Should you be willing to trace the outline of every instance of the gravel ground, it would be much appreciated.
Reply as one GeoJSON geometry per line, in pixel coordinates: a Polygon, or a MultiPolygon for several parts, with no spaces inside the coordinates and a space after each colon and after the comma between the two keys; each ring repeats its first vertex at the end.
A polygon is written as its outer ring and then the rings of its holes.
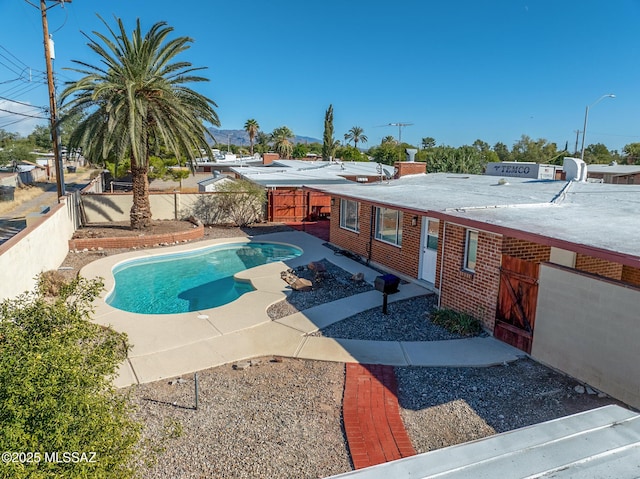
{"type": "Polygon", "coordinates": [[[433,324],[429,319],[437,300],[436,295],[432,294],[406,300],[389,303],[387,309],[387,315],[382,314],[381,307],[368,310],[333,324],[310,335],[346,339],[380,340],[387,341],[430,341],[454,339],[459,339],[463,336],[451,333],[439,326],[433,324]]]}
{"type": "MultiPolygon", "coordinates": [[[[273,358],[262,358],[246,369],[236,369],[228,365],[199,372],[199,410],[194,410],[193,376],[185,377],[185,383],[172,385],[166,380],[130,388],[131,400],[138,406],[137,417],[145,424],[143,448],[150,464],[144,464],[141,473],[142,478],[260,478],[264,477],[319,478],[351,470],[341,419],[341,404],[344,381],[344,364],[273,358]]],[[[420,453],[617,402],[603,395],[576,392],[581,386],[577,381],[527,359],[507,365],[485,368],[397,368],[401,413],[414,447],[420,453]]],[[[389,315],[383,315],[380,307],[364,312],[326,328],[316,334],[340,338],[425,341],[457,338],[427,321],[435,298],[425,296],[388,305],[389,315]]],[[[278,318],[323,302],[370,289],[370,285],[354,283],[348,274],[324,259],[331,278],[315,285],[311,292],[293,292],[288,298],[269,309],[271,318],[278,318]]],[[[251,230],[232,228],[207,228],[207,239],[288,230],[286,226],[265,225],[251,230]]],[[[70,253],[64,263],[66,274],[75,274],[81,266],[106,254],[115,254],[121,251],[70,253]]],[[[298,272],[301,277],[312,273],[306,270],[298,272]]]]}
{"type": "Polygon", "coordinates": [[[137,418],[144,422],[145,457],[156,459],[142,465],[141,478],[319,478],[352,470],[341,423],[341,406],[344,383],[344,364],[286,359],[261,358],[252,362],[252,366],[242,370],[227,365],[198,373],[199,389],[198,410],[194,410],[194,376],[185,377],[185,383],[170,385],[167,380],[131,388],[131,399],[137,406],[137,418]]]}
{"type": "Polygon", "coordinates": [[[576,380],[548,368],[530,359],[522,359],[513,363],[486,368],[418,368],[412,367],[396,368],[402,417],[416,451],[420,453],[484,437],[610,404],[619,404],[614,400],[594,391],[579,393],[574,389],[582,387],[576,380]]]}

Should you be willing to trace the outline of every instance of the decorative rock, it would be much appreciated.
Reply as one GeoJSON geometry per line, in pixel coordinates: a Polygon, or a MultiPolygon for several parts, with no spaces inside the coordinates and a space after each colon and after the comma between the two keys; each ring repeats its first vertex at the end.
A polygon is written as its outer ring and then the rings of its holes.
{"type": "Polygon", "coordinates": [[[356,272],[351,278],[352,281],[358,283],[363,281],[364,279],[364,274],[361,272],[356,272]]]}
{"type": "Polygon", "coordinates": [[[597,394],[595,390],[594,391],[591,387],[587,386],[586,389],[587,394],[592,395],[593,395],[597,394]]]}
{"type": "Polygon", "coordinates": [[[574,391],[579,394],[583,394],[585,393],[585,389],[582,385],[578,385],[574,387],[574,391]]]}
{"type": "Polygon", "coordinates": [[[239,362],[233,365],[233,369],[238,370],[244,370],[249,368],[250,366],[251,368],[251,363],[248,361],[241,361],[243,362],[239,362]]]}

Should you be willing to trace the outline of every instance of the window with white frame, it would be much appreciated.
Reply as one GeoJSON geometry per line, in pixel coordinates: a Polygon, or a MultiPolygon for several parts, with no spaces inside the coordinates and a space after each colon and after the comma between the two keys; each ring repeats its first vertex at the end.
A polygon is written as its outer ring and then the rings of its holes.
{"type": "Polygon", "coordinates": [[[340,201],[340,227],[349,230],[356,232],[359,232],[359,221],[360,203],[352,200],[342,199],[340,201]]]}
{"type": "Polygon", "coordinates": [[[476,267],[478,244],[478,231],[471,230],[467,230],[466,233],[465,249],[464,262],[464,269],[471,272],[475,272],[476,267]]]}
{"type": "Polygon", "coordinates": [[[401,211],[387,208],[376,208],[376,215],[375,238],[386,242],[401,246],[402,242],[402,221],[403,215],[401,211]]]}

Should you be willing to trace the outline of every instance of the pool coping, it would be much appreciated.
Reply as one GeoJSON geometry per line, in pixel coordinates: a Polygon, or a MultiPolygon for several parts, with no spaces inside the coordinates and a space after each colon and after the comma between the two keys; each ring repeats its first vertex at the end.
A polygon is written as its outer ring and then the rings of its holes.
{"type": "MultiPolygon", "coordinates": [[[[263,356],[278,356],[318,360],[399,366],[488,366],[516,360],[523,356],[522,352],[491,337],[425,342],[347,340],[336,338],[309,336],[310,333],[362,311],[382,306],[381,292],[373,290],[325,303],[276,320],[267,317],[267,307],[283,299],[291,290],[279,275],[284,269],[326,259],[352,274],[361,272],[368,283],[373,284],[379,272],[335,252],[326,246],[324,241],[303,232],[294,231],[247,237],[226,238],[157,249],[129,252],[100,259],[82,268],[81,275],[88,278],[103,277],[107,288],[94,303],[95,313],[92,318],[97,323],[127,334],[132,347],[114,379],[114,386],[122,387],[181,376],[221,365],[263,356]],[[290,244],[303,249],[303,254],[284,263],[273,263],[246,270],[236,275],[238,279],[251,282],[256,289],[226,305],[198,312],[163,315],[145,315],[120,311],[106,304],[104,299],[113,285],[112,269],[114,265],[132,258],[198,249],[222,243],[252,242],[272,242],[290,244]]],[[[401,285],[399,292],[389,297],[389,303],[434,292],[421,284],[409,282],[401,285]]]]}
{"type": "MultiPolygon", "coordinates": [[[[150,379],[145,373],[142,378],[132,369],[131,361],[137,358],[150,358],[159,353],[182,350],[186,352],[222,336],[230,335],[273,322],[266,313],[269,306],[284,299],[290,292],[290,287],[279,277],[282,271],[325,258],[351,273],[362,272],[366,282],[373,283],[378,272],[345,257],[338,255],[321,240],[306,233],[294,231],[246,237],[222,238],[159,248],[132,251],[102,258],[87,265],[81,269],[80,274],[88,279],[102,277],[105,288],[94,302],[93,322],[127,333],[129,341],[133,346],[128,357],[129,365],[124,364],[116,381],[117,386],[169,377],[175,374],[174,367],[166,374],[159,369],[150,379]],[[302,249],[302,254],[285,262],[274,262],[239,272],[234,276],[237,280],[250,282],[256,290],[244,294],[233,302],[218,307],[192,312],[161,315],[150,315],[128,312],[114,308],[105,302],[115,283],[112,271],[119,264],[137,258],[144,258],[204,249],[215,245],[251,242],[270,242],[290,245],[302,249]]],[[[306,334],[288,327],[299,336],[306,334]]],[[[192,372],[191,367],[184,372],[192,372]]]]}

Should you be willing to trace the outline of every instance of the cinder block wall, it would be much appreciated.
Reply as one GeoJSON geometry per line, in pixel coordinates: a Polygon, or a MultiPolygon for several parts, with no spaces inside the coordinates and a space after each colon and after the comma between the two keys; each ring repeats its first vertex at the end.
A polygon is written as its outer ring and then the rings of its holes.
{"type": "Polygon", "coordinates": [[[620,284],[602,277],[598,277],[555,265],[543,264],[540,270],[539,291],[535,332],[533,341],[532,356],[543,363],[550,365],[636,408],[640,408],[640,369],[637,364],[640,333],[638,326],[638,305],[640,301],[640,289],[620,284]]]}
{"type": "Polygon", "coordinates": [[[463,270],[466,228],[448,223],[446,227],[446,241],[444,253],[444,265],[441,292],[441,306],[469,314],[482,321],[483,325],[487,330],[492,331],[494,327],[500,276],[501,257],[503,242],[503,236],[480,231],[478,239],[478,247],[476,269],[474,273],[463,270]]]}

